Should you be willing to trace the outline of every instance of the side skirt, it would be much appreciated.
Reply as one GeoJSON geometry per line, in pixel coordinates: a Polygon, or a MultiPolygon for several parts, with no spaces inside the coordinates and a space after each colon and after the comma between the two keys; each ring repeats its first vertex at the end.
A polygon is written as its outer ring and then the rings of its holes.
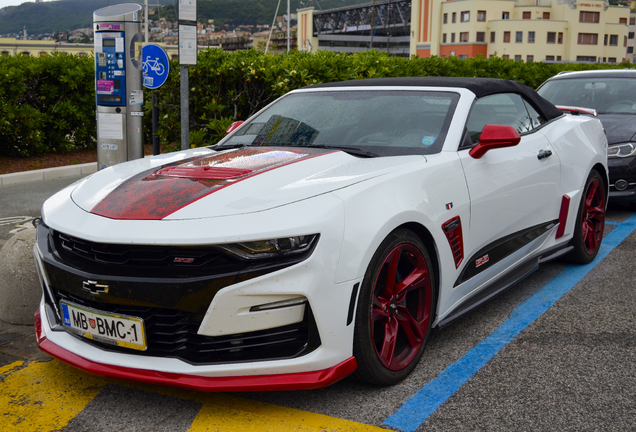
{"type": "Polygon", "coordinates": [[[539,264],[546,262],[561,256],[571,251],[574,247],[568,245],[560,246],[544,251],[541,255],[535,256],[525,261],[506,274],[478,292],[466,300],[461,304],[448,316],[436,324],[437,328],[441,329],[455,320],[465,315],[489,300],[502,293],[513,286],[538,269],[539,264]]]}

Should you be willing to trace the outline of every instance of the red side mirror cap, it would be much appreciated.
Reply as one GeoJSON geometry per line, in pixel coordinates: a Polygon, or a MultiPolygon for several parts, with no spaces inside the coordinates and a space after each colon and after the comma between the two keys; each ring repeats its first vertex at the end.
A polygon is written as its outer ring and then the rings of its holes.
{"type": "Polygon", "coordinates": [[[236,121],[231,124],[227,129],[226,131],[226,135],[232,132],[245,122],[241,120],[240,121],[236,121]]]}
{"type": "Polygon", "coordinates": [[[479,159],[488,151],[494,149],[514,146],[518,144],[521,138],[516,129],[511,126],[489,124],[484,126],[480,135],[479,143],[468,152],[472,158],[479,159]]]}

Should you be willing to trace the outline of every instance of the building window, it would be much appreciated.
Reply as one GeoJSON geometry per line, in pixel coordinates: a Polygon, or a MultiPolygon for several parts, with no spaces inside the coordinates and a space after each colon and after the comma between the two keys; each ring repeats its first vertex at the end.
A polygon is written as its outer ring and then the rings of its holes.
{"type": "Polygon", "coordinates": [[[627,47],[627,36],[624,36],[624,47],[627,47]]]}
{"type": "Polygon", "coordinates": [[[627,52],[628,54],[632,54],[633,52],[633,47],[629,46],[631,47],[627,47],[627,52]]]}
{"type": "Polygon", "coordinates": [[[508,60],[509,59],[509,55],[503,55],[502,58],[508,60]]]}
{"type": "Polygon", "coordinates": [[[507,20],[509,19],[510,15],[510,13],[508,12],[502,12],[502,19],[507,20]]]}
{"type": "Polygon", "coordinates": [[[455,33],[451,33],[451,43],[454,43],[455,41],[455,33]]]}
{"type": "Polygon", "coordinates": [[[469,22],[470,20],[470,12],[468,11],[462,11],[460,14],[460,21],[463,22],[469,22]]]}
{"type": "Polygon", "coordinates": [[[546,61],[554,61],[555,59],[555,57],[553,56],[546,56],[546,61]]]}
{"type": "Polygon", "coordinates": [[[594,56],[577,56],[577,61],[592,62],[596,62],[596,57],[594,56]]]}
{"type": "Polygon", "coordinates": [[[490,43],[494,43],[495,41],[495,32],[490,32],[490,43]]]}
{"type": "Polygon", "coordinates": [[[608,60],[609,63],[615,63],[617,62],[616,60],[618,59],[611,57],[609,57],[608,60]]]}
{"type": "Polygon", "coordinates": [[[523,32],[518,31],[517,33],[516,31],[516,43],[521,43],[523,40],[523,32]]]}
{"type": "Polygon", "coordinates": [[[628,35],[628,39],[634,39],[634,32],[629,32],[628,35]]]}
{"type": "Polygon", "coordinates": [[[520,55],[515,55],[515,61],[520,61],[522,60],[522,56],[520,55]]]}
{"type": "Polygon", "coordinates": [[[528,34],[528,43],[534,43],[535,41],[535,32],[533,31],[529,31],[528,34]]]}
{"type": "Polygon", "coordinates": [[[563,34],[564,33],[560,32],[558,34],[557,42],[558,44],[562,44],[563,42],[563,34]]]}
{"type": "Polygon", "coordinates": [[[606,33],[604,36],[604,46],[607,46],[608,42],[608,36],[606,33]]]}
{"type": "Polygon", "coordinates": [[[591,45],[597,45],[598,43],[598,34],[584,33],[579,33],[578,36],[578,44],[591,45]]]}
{"type": "Polygon", "coordinates": [[[627,18],[619,18],[619,23],[622,24],[627,24],[627,18]]]}
{"type": "Polygon", "coordinates": [[[476,35],[476,42],[485,42],[485,32],[477,32],[476,35]]]}
{"type": "Polygon", "coordinates": [[[580,16],[579,21],[585,23],[599,23],[600,12],[599,12],[580,11],[580,16]]]}
{"type": "Polygon", "coordinates": [[[461,32],[459,35],[459,42],[468,42],[469,40],[469,32],[461,32]]]}
{"type": "Polygon", "coordinates": [[[450,56],[455,56],[455,51],[451,51],[450,54],[450,56]]]}
{"type": "Polygon", "coordinates": [[[448,22],[448,15],[449,14],[445,13],[443,15],[443,24],[447,24],[448,22]]]}
{"type": "Polygon", "coordinates": [[[533,62],[533,55],[527,55],[527,61],[528,63],[533,62]]]}
{"type": "Polygon", "coordinates": [[[556,61],[561,61],[561,56],[557,56],[556,59],[556,61]]]}
{"type": "Polygon", "coordinates": [[[468,59],[468,55],[464,54],[462,54],[457,57],[460,59],[468,59]]]}
{"type": "Polygon", "coordinates": [[[556,32],[548,32],[547,35],[547,43],[552,44],[554,44],[556,41],[556,32]]]}
{"type": "Polygon", "coordinates": [[[477,11],[477,21],[480,22],[485,22],[486,20],[486,11],[482,10],[478,10],[480,11],[477,11]]]}
{"type": "Polygon", "coordinates": [[[522,13],[522,19],[527,20],[531,19],[531,13],[530,11],[526,11],[522,13]]]}
{"type": "Polygon", "coordinates": [[[543,12],[543,14],[542,18],[545,20],[549,20],[550,18],[550,12],[543,12]]]}
{"type": "Polygon", "coordinates": [[[510,33],[509,31],[505,31],[504,33],[503,40],[504,43],[509,43],[510,41],[510,33]]]}
{"type": "Polygon", "coordinates": [[[445,33],[444,32],[442,36],[442,40],[443,38],[442,43],[446,43],[447,41],[447,34],[445,33]]]}
{"type": "Polygon", "coordinates": [[[636,18],[630,18],[629,24],[632,25],[636,25],[636,18]]]}
{"type": "Polygon", "coordinates": [[[610,35],[609,40],[609,45],[612,46],[617,46],[618,44],[618,35],[610,35]]]}
{"type": "Polygon", "coordinates": [[[452,23],[456,23],[456,12],[453,12],[452,15],[452,23]]]}

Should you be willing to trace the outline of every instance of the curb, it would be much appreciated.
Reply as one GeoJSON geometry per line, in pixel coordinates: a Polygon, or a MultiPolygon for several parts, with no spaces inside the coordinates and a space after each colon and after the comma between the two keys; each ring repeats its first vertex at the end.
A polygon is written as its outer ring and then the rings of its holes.
{"type": "Polygon", "coordinates": [[[63,177],[92,174],[97,171],[97,162],[93,162],[91,163],[81,164],[35,170],[0,175],[0,186],[20,183],[24,183],[36,181],[54,179],[63,177]]]}

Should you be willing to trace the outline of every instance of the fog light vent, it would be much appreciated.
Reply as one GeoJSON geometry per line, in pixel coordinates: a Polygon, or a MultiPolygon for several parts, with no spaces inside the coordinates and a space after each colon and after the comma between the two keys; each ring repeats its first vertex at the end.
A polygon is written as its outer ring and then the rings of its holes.
{"type": "Polygon", "coordinates": [[[626,180],[622,179],[621,179],[617,181],[616,180],[614,187],[615,185],[616,190],[621,191],[625,190],[628,186],[628,182],[626,180]]]}

